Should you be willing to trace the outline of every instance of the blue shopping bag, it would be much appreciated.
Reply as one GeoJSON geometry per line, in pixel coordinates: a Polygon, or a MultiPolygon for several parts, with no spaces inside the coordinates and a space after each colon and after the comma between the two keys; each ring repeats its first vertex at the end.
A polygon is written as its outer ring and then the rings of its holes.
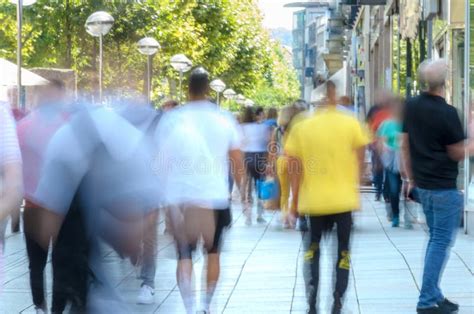
{"type": "Polygon", "coordinates": [[[279,192],[279,188],[278,184],[274,178],[268,178],[264,180],[258,180],[257,184],[257,188],[259,193],[259,198],[264,201],[273,199],[278,198],[279,192]]]}

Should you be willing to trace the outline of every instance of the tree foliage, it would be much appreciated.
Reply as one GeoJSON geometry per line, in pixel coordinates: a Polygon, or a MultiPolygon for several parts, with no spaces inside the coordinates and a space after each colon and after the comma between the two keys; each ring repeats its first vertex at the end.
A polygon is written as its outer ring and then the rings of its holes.
{"type": "MultiPolygon", "coordinates": [[[[115,19],[114,27],[104,38],[104,84],[107,89],[114,90],[132,89],[144,90],[146,58],[137,51],[136,42],[144,36],[152,36],[160,42],[162,49],[153,59],[153,95],[155,99],[175,92],[177,73],[169,66],[169,59],[174,54],[183,53],[191,59],[194,65],[202,65],[215,77],[220,77],[230,87],[264,105],[282,105],[298,96],[298,83],[292,67],[286,62],[281,45],[271,40],[269,34],[262,27],[262,18],[255,0],[196,0],[178,1],[174,0],[124,1],[82,0],[39,0],[35,5],[24,8],[23,43],[23,58],[25,67],[47,67],[72,68],[77,72],[79,89],[92,92],[97,86],[98,58],[98,41],[85,31],[84,24],[88,16],[99,9],[109,12],[115,19]]],[[[15,60],[16,38],[16,8],[7,0],[0,0],[0,57],[15,60]]]]}

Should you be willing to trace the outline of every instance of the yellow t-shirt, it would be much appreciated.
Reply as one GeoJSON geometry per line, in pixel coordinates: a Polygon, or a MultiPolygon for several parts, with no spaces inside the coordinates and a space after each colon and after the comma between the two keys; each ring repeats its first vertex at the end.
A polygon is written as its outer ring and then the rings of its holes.
{"type": "Polygon", "coordinates": [[[357,156],[357,149],[367,145],[370,139],[367,131],[355,118],[334,108],[319,109],[314,116],[299,123],[291,131],[285,146],[286,155],[300,158],[303,166],[303,174],[301,179],[298,203],[298,211],[303,214],[316,215],[326,215],[346,212],[358,209],[360,205],[359,186],[359,166],[357,156]]]}

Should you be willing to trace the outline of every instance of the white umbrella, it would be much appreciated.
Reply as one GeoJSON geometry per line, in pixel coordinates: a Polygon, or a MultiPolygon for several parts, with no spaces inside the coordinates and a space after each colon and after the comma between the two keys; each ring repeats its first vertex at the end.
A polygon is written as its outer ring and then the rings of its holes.
{"type": "MultiPolygon", "coordinates": [[[[17,65],[4,59],[0,59],[0,86],[17,86],[17,65]]],[[[21,70],[22,74],[22,78],[21,80],[22,86],[26,86],[47,85],[49,81],[38,75],[23,68],[21,70]]]]}

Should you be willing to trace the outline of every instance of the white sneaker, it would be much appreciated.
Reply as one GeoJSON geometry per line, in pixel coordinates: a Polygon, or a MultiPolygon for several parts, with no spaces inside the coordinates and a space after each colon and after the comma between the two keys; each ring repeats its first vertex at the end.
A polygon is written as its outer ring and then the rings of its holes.
{"type": "Polygon", "coordinates": [[[252,221],[251,217],[247,216],[245,221],[245,225],[247,226],[251,226],[252,225],[252,221]]]}
{"type": "Polygon", "coordinates": [[[140,304],[152,304],[155,302],[154,297],[154,295],[155,293],[153,288],[147,285],[143,285],[140,290],[137,300],[137,303],[140,304]]]}
{"type": "Polygon", "coordinates": [[[45,314],[47,313],[43,308],[37,307],[35,308],[36,314],[45,314]]]}

